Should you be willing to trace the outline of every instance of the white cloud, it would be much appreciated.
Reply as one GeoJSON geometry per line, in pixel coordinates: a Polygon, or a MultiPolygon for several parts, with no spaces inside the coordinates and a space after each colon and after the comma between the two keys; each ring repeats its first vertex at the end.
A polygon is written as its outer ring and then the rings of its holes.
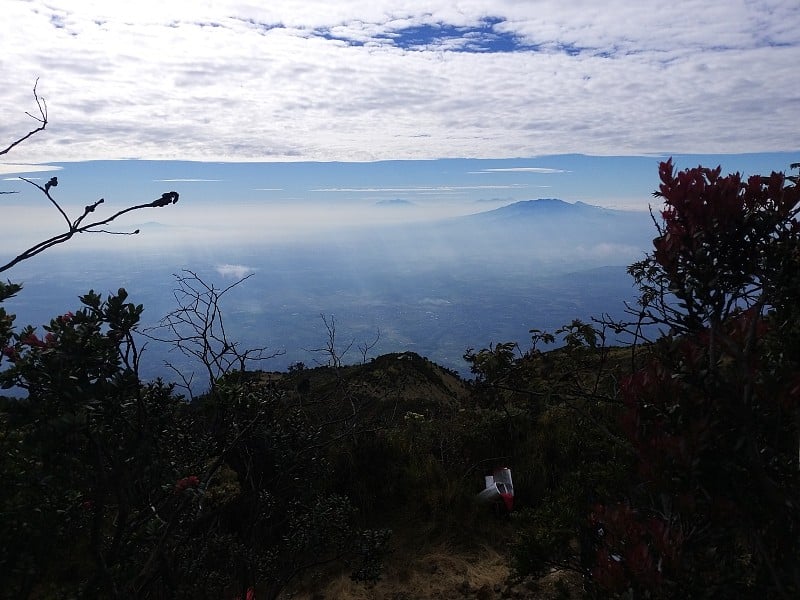
{"type": "Polygon", "coordinates": [[[12,140],[30,131],[31,88],[36,77],[50,109],[51,126],[9,154],[15,161],[32,162],[122,158],[209,160],[373,160],[390,158],[481,157],[526,157],[549,154],[733,153],[798,149],[796,121],[800,72],[796,67],[800,43],[800,7],[795,0],[685,0],[669,3],[654,0],[562,1],[471,0],[457,3],[434,0],[325,1],[321,0],[167,2],[150,0],[133,3],[36,0],[6,3],[2,22],[4,91],[0,101],[0,140],[12,140]],[[405,49],[395,44],[404,28],[430,26],[476,27],[494,16],[491,34],[515,39],[536,50],[470,53],[458,51],[483,36],[465,30],[464,39],[447,38],[405,49]]]}
{"type": "Polygon", "coordinates": [[[508,173],[524,173],[547,174],[566,173],[568,171],[561,169],[537,167],[512,167],[510,168],[490,168],[472,172],[470,174],[508,173]]]}
{"type": "MultiPolygon", "coordinates": [[[[27,173],[52,171],[61,170],[63,167],[43,164],[20,164],[0,163],[0,174],[27,173]]],[[[4,178],[4,180],[19,180],[19,177],[10,177],[8,178],[4,178]]]]}
{"type": "Polygon", "coordinates": [[[223,277],[228,277],[236,279],[241,279],[254,272],[253,268],[244,265],[232,264],[222,264],[215,267],[216,271],[223,277]]]}
{"type": "Polygon", "coordinates": [[[467,190],[520,189],[539,186],[530,186],[526,184],[505,184],[503,185],[454,186],[406,187],[354,187],[332,188],[319,188],[309,190],[312,192],[335,192],[358,193],[406,193],[447,192],[467,190]]]}
{"type": "Polygon", "coordinates": [[[643,249],[637,246],[612,243],[600,243],[589,247],[579,246],[575,248],[576,255],[588,258],[598,258],[606,260],[618,260],[622,262],[627,262],[642,254],[643,249]]]}

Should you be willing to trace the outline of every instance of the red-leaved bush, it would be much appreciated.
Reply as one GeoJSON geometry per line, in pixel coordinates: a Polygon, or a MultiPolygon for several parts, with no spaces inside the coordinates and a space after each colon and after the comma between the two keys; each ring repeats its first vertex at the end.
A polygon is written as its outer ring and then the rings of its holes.
{"type": "Polygon", "coordinates": [[[653,253],[630,269],[642,289],[641,312],[644,321],[660,326],[664,335],[646,349],[648,355],[639,369],[620,381],[619,390],[623,405],[619,426],[637,457],[630,489],[619,491],[625,502],[594,506],[588,520],[598,533],[593,582],[608,593],[635,589],[651,597],[695,597],[760,594],[770,597],[796,597],[800,592],[800,468],[800,353],[797,299],[800,282],[800,227],[797,220],[800,191],[794,180],[778,173],[743,180],[739,174],[721,176],[721,169],[694,168],[675,173],[671,160],[660,164],[660,188],[656,195],[665,200],[653,253]]]}

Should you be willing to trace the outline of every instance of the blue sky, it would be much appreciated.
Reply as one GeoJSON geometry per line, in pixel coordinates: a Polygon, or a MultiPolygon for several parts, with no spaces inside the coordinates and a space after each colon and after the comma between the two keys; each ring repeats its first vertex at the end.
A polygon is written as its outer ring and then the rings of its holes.
{"type": "MultiPolygon", "coordinates": [[[[657,166],[662,156],[607,156],[559,155],[524,159],[447,159],[361,162],[284,162],[262,163],[128,160],[51,163],[47,167],[56,171],[27,173],[23,176],[41,184],[56,173],[60,184],[51,192],[74,219],[86,205],[102,197],[107,201],[96,213],[103,216],[128,205],[151,201],[170,189],[180,192],[181,200],[177,206],[134,213],[119,222],[118,231],[141,229],[143,234],[130,242],[114,241],[118,244],[171,245],[191,238],[211,241],[296,239],[345,226],[421,221],[486,211],[521,200],[556,197],[570,202],[579,201],[610,208],[647,210],[658,183],[657,166]]],[[[12,174],[0,175],[0,189],[15,190],[20,193],[0,196],[3,207],[1,251],[9,253],[63,229],[61,218],[38,191],[12,174]]],[[[726,172],[737,171],[747,174],[784,170],[799,157],[794,152],[726,155],[673,155],[679,169],[699,165],[722,166],[726,172]]],[[[101,235],[97,244],[110,244],[101,235]]]]}
{"type": "Polygon", "coordinates": [[[478,205],[549,196],[604,205],[643,208],[650,200],[659,158],[676,154],[680,166],[711,164],[751,173],[785,169],[797,159],[800,107],[800,4],[795,0],[685,0],[668,3],[652,0],[594,0],[336,1],[81,2],[74,0],[9,0],[1,23],[3,88],[0,94],[0,140],[10,140],[29,130],[33,81],[48,104],[49,129],[3,157],[0,172],[11,178],[16,173],[62,166],[62,198],[80,203],[98,194],[126,203],[172,187],[189,200],[370,205],[383,200],[402,199],[442,211],[468,212],[478,205]]]}

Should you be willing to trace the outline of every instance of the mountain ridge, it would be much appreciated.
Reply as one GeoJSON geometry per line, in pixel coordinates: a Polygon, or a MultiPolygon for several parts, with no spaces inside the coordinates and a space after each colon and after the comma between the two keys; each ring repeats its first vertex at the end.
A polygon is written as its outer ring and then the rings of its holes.
{"type": "Polygon", "coordinates": [[[571,202],[556,198],[537,198],[539,199],[521,200],[491,210],[478,212],[466,216],[480,218],[535,215],[544,216],[554,216],[603,215],[609,216],[620,215],[628,215],[631,211],[622,211],[589,204],[581,201],[571,202]]]}

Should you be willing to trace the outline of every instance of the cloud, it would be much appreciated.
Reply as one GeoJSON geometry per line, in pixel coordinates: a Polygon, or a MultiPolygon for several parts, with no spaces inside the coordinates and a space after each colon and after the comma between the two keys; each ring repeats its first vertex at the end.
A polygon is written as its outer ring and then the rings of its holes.
{"type": "Polygon", "coordinates": [[[227,277],[237,279],[241,279],[254,272],[254,268],[243,265],[231,264],[222,264],[215,267],[216,271],[223,277],[227,277]]]}
{"type": "MultiPolygon", "coordinates": [[[[41,172],[54,171],[61,170],[63,167],[43,164],[20,164],[0,163],[0,174],[24,173],[41,172]]],[[[19,180],[19,177],[12,177],[10,178],[4,178],[4,180],[19,180]]]]}
{"type": "Polygon", "coordinates": [[[577,255],[589,258],[608,260],[618,260],[624,262],[629,261],[642,255],[642,248],[632,245],[604,242],[589,247],[581,246],[576,247],[575,251],[577,255]]]}
{"type": "Polygon", "coordinates": [[[456,186],[433,186],[411,187],[353,187],[331,188],[318,188],[309,190],[312,192],[335,192],[358,193],[425,193],[432,192],[439,193],[446,192],[453,192],[467,190],[484,190],[507,189],[523,189],[531,187],[543,187],[541,186],[531,186],[527,184],[503,184],[501,185],[456,186]]]}
{"type": "Polygon", "coordinates": [[[449,157],[513,158],[572,153],[619,155],[654,153],[734,153],[797,150],[797,136],[789,124],[796,121],[800,72],[796,67],[800,41],[800,7],[795,0],[765,0],[732,3],[728,0],[631,1],[485,0],[457,3],[441,0],[339,0],[286,0],[275,4],[235,0],[200,3],[186,1],[77,4],[69,0],[34,0],[6,5],[0,31],[4,44],[4,93],[0,99],[0,140],[14,140],[30,130],[33,79],[40,73],[39,93],[47,99],[52,127],[9,153],[15,161],[34,162],[124,158],[243,161],[363,161],[449,157]]]}
{"type": "Polygon", "coordinates": [[[478,171],[473,171],[469,174],[507,173],[525,173],[548,174],[564,173],[569,171],[561,169],[537,167],[512,167],[510,168],[489,168],[478,171]]]}
{"type": "Polygon", "coordinates": [[[174,178],[172,179],[156,179],[152,181],[157,182],[220,182],[224,180],[219,179],[212,179],[190,178],[174,178]]]}

